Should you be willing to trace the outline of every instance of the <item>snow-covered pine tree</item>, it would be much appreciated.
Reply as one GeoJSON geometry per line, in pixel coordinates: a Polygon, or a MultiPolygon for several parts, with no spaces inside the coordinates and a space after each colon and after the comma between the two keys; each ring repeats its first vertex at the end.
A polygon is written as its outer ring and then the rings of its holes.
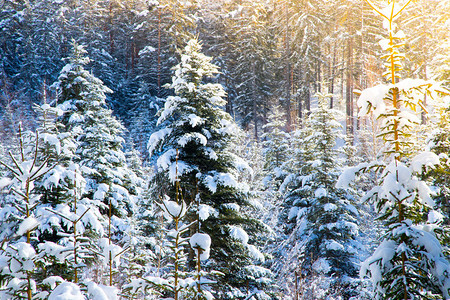
{"type": "Polygon", "coordinates": [[[427,184],[418,178],[423,170],[439,164],[439,159],[434,153],[426,152],[418,154],[410,137],[413,129],[420,121],[418,115],[423,107],[423,93],[433,96],[433,83],[421,80],[399,79],[404,55],[401,50],[405,36],[402,30],[397,30],[394,21],[411,1],[402,5],[392,0],[385,8],[379,9],[371,1],[365,0],[382,19],[389,38],[380,40],[380,45],[386,53],[384,57],[386,69],[384,76],[388,83],[365,89],[359,97],[358,104],[363,114],[372,113],[381,123],[380,136],[384,139],[386,163],[376,161],[362,164],[346,170],[337,185],[344,186],[359,172],[375,169],[382,171],[380,183],[370,190],[365,197],[374,199],[380,218],[385,223],[386,231],[380,244],[373,254],[362,265],[361,274],[371,277],[375,299],[448,299],[450,286],[450,265],[442,253],[442,248],[436,237],[436,232],[440,231],[433,209],[434,204],[430,195],[431,191],[427,184]]]}
{"type": "Polygon", "coordinates": [[[283,184],[285,192],[284,212],[280,218],[280,225],[285,228],[286,240],[281,244],[278,255],[282,256],[283,266],[276,266],[279,276],[291,276],[292,281],[298,280],[299,284],[292,294],[308,299],[320,299],[324,297],[340,297],[347,299],[357,295],[358,258],[356,254],[360,248],[360,244],[357,239],[359,214],[354,205],[354,199],[348,190],[336,188],[335,184],[341,172],[341,157],[343,153],[342,149],[336,147],[338,140],[343,138],[342,127],[338,120],[341,116],[339,111],[329,108],[330,94],[318,94],[319,101],[318,108],[313,110],[299,134],[303,142],[301,150],[301,161],[300,168],[297,173],[287,177],[283,184]]]}
{"type": "Polygon", "coordinates": [[[423,174],[424,178],[431,180],[431,184],[435,187],[437,191],[433,198],[435,201],[437,206],[443,214],[444,218],[442,225],[446,226],[450,225],[450,174],[446,171],[450,169],[450,96],[447,96],[442,99],[436,99],[439,101],[434,101],[434,115],[429,119],[433,123],[428,126],[432,129],[427,142],[430,151],[439,156],[440,164],[429,170],[423,174]]]}
{"type": "MultiPolygon", "coordinates": [[[[20,152],[16,155],[9,153],[11,161],[10,165],[4,162],[0,162],[8,171],[7,176],[0,179],[0,188],[3,189],[7,187],[9,191],[6,196],[2,198],[2,202],[0,206],[0,215],[3,221],[0,225],[2,241],[0,251],[0,278],[3,283],[0,289],[0,296],[5,299],[20,298],[31,300],[38,293],[35,275],[36,271],[37,249],[34,242],[36,235],[35,230],[39,223],[35,216],[35,209],[40,200],[40,195],[35,192],[34,182],[49,171],[48,157],[39,162],[38,138],[33,139],[31,144],[27,143],[19,124],[18,148],[20,152]]],[[[27,136],[34,136],[30,132],[27,136]]]]}
{"type": "Polygon", "coordinates": [[[268,123],[263,126],[265,132],[261,135],[264,157],[265,157],[264,170],[267,174],[267,177],[263,180],[267,187],[277,190],[284,179],[286,175],[281,167],[288,159],[288,155],[290,135],[284,131],[284,123],[282,109],[280,106],[274,106],[269,114],[268,123]]]}
{"type": "Polygon", "coordinates": [[[95,206],[91,207],[90,199],[80,199],[85,183],[78,165],[72,161],[76,145],[70,132],[61,132],[62,126],[56,118],[64,113],[60,110],[46,103],[35,107],[39,122],[36,136],[31,136],[38,141],[38,155],[36,159],[39,163],[45,158],[52,167],[43,177],[35,181],[35,192],[40,195],[40,202],[35,206],[36,214],[39,225],[36,231],[36,241],[39,250],[37,264],[41,269],[36,275],[43,283],[47,277],[55,276],[59,279],[50,284],[46,283],[42,285],[42,298],[45,294],[45,290],[53,290],[55,282],[66,280],[78,283],[81,272],[81,268],[93,261],[93,236],[98,236],[102,234],[104,228],[99,224],[103,218],[95,206]]]}
{"type": "Polygon", "coordinates": [[[108,239],[98,239],[103,253],[109,257],[105,262],[109,271],[108,277],[111,277],[111,264],[119,261],[118,257],[112,257],[110,253],[122,254],[120,247],[112,244],[116,242],[124,243],[124,233],[128,227],[127,219],[133,212],[135,208],[135,199],[138,192],[139,182],[135,182],[136,177],[132,170],[128,167],[125,155],[122,150],[124,141],[123,136],[124,129],[120,122],[112,115],[112,111],[106,107],[106,94],[111,91],[97,78],[84,69],[89,60],[83,47],[74,42],[72,55],[68,59],[68,63],[62,70],[57,84],[59,106],[64,112],[60,119],[66,132],[71,132],[76,140],[77,146],[74,159],[81,167],[86,183],[86,187],[82,198],[90,199],[93,205],[101,211],[107,221],[103,225],[108,239]]]}
{"type": "MultiPolygon", "coordinates": [[[[30,207],[29,213],[21,212],[30,215],[28,223],[34,220],[34,229],[30,236],[34,250],[34,256],[32,260],[34,268],[29,282],[36,282],[31,295],[36,299],[47,299],[54,288],[59,284],[70,281],[75,285],[79,284],[83,268],[93,261],[94,237],[102,235],[103,229],[101,222],[102,218],[97,208],[91,204],[89,199],[79,199],[85,183],[77,164],[71,162],[75,145],[69,133],[60,133],[57,128],[61,125],[54,119],[61,111],[47,104],[36,107],[40,123],[35,133],[28,132],[20,135],[20,146],[21,152],[19,156],[30,164],[25,169],[32,166],[47,165],[46,171],[40,176],[32,177],[33,171],[21,179],[29,182],[29,187],[23,186],[24,191],[21,196],[26,198],[28,188],[28,197],[35,202],[30,207]]],[[[4,226],[16,226],[14,208],[9,201],[17,202],[18,197],[13,197],[16,191],[4,198],[6,202],[1,205],[1,215],[9,220],[3,227],[4,240],[11,239],[14,243],[19,236],[11,236],[11,231],[4,226]]],[[[11,293],[15,286],[6,287],[7,293],[11,293]]],[[[12,254],[11,250],[15,247],[13,242],[12,249],[7,248],[5,254],[12,254]]],[[[20,281],[20,277],[16,271],[15,277],[20,281]]],[[[21,165],[19,173],[25,171],[21,165]]],[[[20,163],[11,165],[19,168],[20,163]]],[[[17,186],[11,188],[17,190],[17,186]]],[[[15,287],[20,287],[20,283],[15,287]]]]}
{"type": "Polygon", "coordinates": [[[259,283],[250,279],[248,275],[254,261],[263,256],[253,245],[255,233],[261,230],[262,225],[248,214],[247,209],[250,205],[246,195],[249,187],[237,181],[238,171],[247,164],[229,151],[231,137],[238,130],[230,115],[221,109],[227,102],[222,98],[226,95],[221,85],[204,82],[204,77],[210,77],[218,72],[217,67],[210,63],[211,59],[200,52],[201,46],[196,40],[190,40],[181,55],[181,62],[176,66],[172,84],[168,86],[174,89],[176,95],[167,98],[164,108],[160,110],[158,122],[161,128],[150,136],[148,147],[151,155],[156,156],[157,173],[154,180],[160,189],[171,197],[175,197],[175,180],[179,178],[183,198],[189,203],[200,197],[200,203],[208,208],[202,218],[202,230],[210,236],[212,241],[210,267],[225,274],[219,281],[216,297],[223,299],[242,299],[246,297],[247,292],[261,293],[259,283]]]}

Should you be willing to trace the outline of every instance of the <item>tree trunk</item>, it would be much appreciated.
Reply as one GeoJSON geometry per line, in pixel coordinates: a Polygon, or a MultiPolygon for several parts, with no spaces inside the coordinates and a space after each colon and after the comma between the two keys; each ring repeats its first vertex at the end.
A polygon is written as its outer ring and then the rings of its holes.
{"type": "Polygon", "coordinates": [[[286,113],[286,128],[287,132],[291,131],[291,94],[291,86],[292,86],[290,73],[291,75],[290,54],[290,46],[289,23],[289,16],[288,1],[286,1],[285,4],[286,29],[285,45],[286,73],[286,97],[285,101],[286,113]]]}
{"type": "Polygon", "coordinates": [[[353,137],[354,133],[353,118],[353,78],[352,74],[353,64],[352,59],[353,45],[353,41],[350,37],[348,41],[347,58],[347,70],[346,93],[346,121],[347,119],[346,126],[347,137],[353,137]]]}

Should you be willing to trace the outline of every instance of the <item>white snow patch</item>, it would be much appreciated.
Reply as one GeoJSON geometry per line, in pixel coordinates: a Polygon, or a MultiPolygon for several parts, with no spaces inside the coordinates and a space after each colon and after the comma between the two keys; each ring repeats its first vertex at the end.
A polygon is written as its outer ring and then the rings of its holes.
{"type": "Polygon", "coordinates": [[[288,216],[288,220],[290,220],[296,218],[299,210],[299,207],[295,206],[293,206],[292,208],[291,206],[288,216]]]}
{"type": "Polygon", "coordinates": [[[202,250],[200,255],[200,259],[203,260],[207,260],[209,257],[210,252],[211,240],[210,236],[208,234],[200,233],[195,233],[195,234],[191,236],[190,240],[189,240],[191,248],[193,248],[197,256],[198,254],[198,247],[202,250]]]}
{"type": "Polygon", "coordinates": [[[189,123],[192,127],[195,127],[204,123],[205,122],[204,119],[203,119],[197,115],[193,114],[190,114],[188,115],[189,123]]]}
{"type": "Polygon", "coordinates": [[[201,221],[203,221],[207,219],[212,215],[212,216],[217,217],[219,213],[218,212],[217,210],[212,207],[208,205],[202,204],[200,204],[198,210],[198,214],[201,221]]]}
{"type": "Polygon", "coordinates": [[[327,241],[326,248],[329,250],[339,251],[343,251],[344,250],[344,246],[341,244],[333,240],[329,240],[331,241],[327,241]]]}
{"type": "Polygon", "coordinates": [[[0,180],[0,189],[6,188],[5,187],[10,185],[12,182],[13,181],[6,177],[2,178],[0,180]]]}
{"type": "Polygon", "coordinates": [[[328,194],[326,189],[322,188],[319,188],[315,190],[315,198],[317,198],[326,197],[328,194]]]}
{"type": "Polygon", "coordinates": [[[324,205],[324,209],[327,213],[329,211],[333,211],[337,209],[337,206],[335,204],[331,203],[327,203],[324,205]]]}
{"type": "Polygon", "coordinates": [[[247,245],[249,238],[249,237],[246,231],[240,227],[236,226],[230,226],[229,233],[232,238],[241,242],[245,245],[247,245]]]}
{"type": "MultiPolygon", "coordinates": [[[[80,289],[79,286],[73,283],[69,282],[63,282],[54,289],[50,295],[48,299],[49,300],[85,300],[85,298],[82,294],[80,289]]],[[[97,300],[97,297],[93,299],[97,300]]]]}
{"type": "Polygon", "coordinates": [[[96,300],[118,300],[118,289],[112,286],[106,286],[102,284],[97,284],[93,281],[89,281],[87,285],[88,293],[90,297],[89,299],[96,300]]]}
{"type": "Polygon", "coordinates": [[[320,258],[313,263],[312,267],[317,273],[324,274],[328,273],[331,269],[331,267],[329,263],[326,258],[320,258]]]}
{"type": "Polygon", "coordinates": [[[373,108],[375,119],[381,114],[385,112],[386,108],[384,101],[385,96],[390,91],[390,86],[381,84],[376,86],[363,90],[357,102],[358,107],[360,107],[362,114],[368,114],[373,108]]]}
{"type": "Polygon", "coordinates": [[[100,201],[104,200],[105,196],[109,189],[109,186],[106,184],[103,183],[98,185],[97,190],[94,194],[93,197],[94,200],[100,200],[100,201]]]}
{"type": "Polygon", "coordinates": [[[178,204],[174,201],[170,201],[168,197],[169,196],[165,196],[166,199],[162,201],[164,202],[160,205],[164,211],[167,218],[181,218],[185,215],[187,210],[187,206],[185,202],[183,201],[182,200],[181,204],[178,204]]]}
{"type": "Polygon", "coordinates": [[[434,210],[431,210],[428,214],[428,222],[433,223],[431,224],[436,224],[440,223],[444,220],[444,216],[439,212],[434,210]]]}
{"type": "Polygon", "coordinates": [[[259,250],[256,246],[252,245],[247,245],[248,250],[251,257],[261,262],[263,262],[265,261],[265,257],[264,256],[259,250]]]}
{"type": "Polygon", "coordinates": [[[413,171],[418,173],[421,174],[423,170],[423,168],[433,167],[440,164],[440,162],[439,158],[435,153],[431,152],[422,152],[414,157],[411,162],[411,167],[413,171]]]}
{"type": "Polygon", "coordinates": [[[99,245],[102,250],[102,255],[103,265],[106,266],[110,263],[110,260],[115,263],[117,267],[120,265],[120,257],[122,253],[120,253],[124,250],[119,246],[112,243],[110,244],[108,239],[106,238],[103,238],[99,239],[99,245]]]}
{"type": "Polygon", "coordinates": [[[28,232],[29,231],[31,231],[36,228],[39,224],[38,220],[36,219],[32,216],[30,216],[23,220],[19,226],[19,228],[16,234],[19,236],[20,236],[28,232]]]}

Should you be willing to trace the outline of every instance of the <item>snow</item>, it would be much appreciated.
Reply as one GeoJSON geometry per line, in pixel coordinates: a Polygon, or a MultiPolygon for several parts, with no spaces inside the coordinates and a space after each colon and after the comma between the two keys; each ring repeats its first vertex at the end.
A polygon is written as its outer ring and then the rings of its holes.
{"type": "Polygon", "coordinates": [[[444,217],[440,212],[433,210],[431,210],[428,214],[428,222],[432,224],[437,224],[441,223],[444,219],[444,217]]]}
{"type": "Polygon", "coordinates": [[[203,260],[207,260],[209,257],[210,252],[211,240],[210,236],[207,234],[199,233],[195,233],[195,234],[191,236],[189,241],[190,243],[191,248],[193,248],[197,256],[198,254],[198,247],[202,250],[200,255],[200,259],[203,260]]]}
{"type": "Polygon", "coordinates": [[[71,255],[71,252],[68,252],[67,247],[62,246],[50,241],[46,241],[42,243],[39,243],[38,246],[39,252],[52,257],[56,258],[57,262],[64,263],[68,255],[71,255]]]}
{"type": "Polygon", "coordinates": [[[0,190],[8,186],[12,183],[12,180],[8,179],[10,178],[5,177],[3,178],[1,178],[0,181],[0,190]]]}
{"type": "Polygon", "coordinates": [[[21,224],[20,224],[16,234],[19,236],[23,235],[29,231],[31,231],[35,229],[39,224],[39,221],[35,218],[32,216],[30,216],[22,221],[21,224]]]}
{"type": "Polygon", "coordinates": [[[240,227],[236,226],[228,226],[230,227],[229,230],[230,235],[232,238],[241,242],[245,245],[247,245],[249,238],[249,237],[246,231],[240,227]]]}
{"type": "Polygon", "coordinates": [[[43,141],[54,147],[57,154],[60,154],[61,150],[61,144],[59,138],[53,134],[41,133],[40,136],[43,141]]]}
{"type": "Polygon", "coordinates": [[[199,219],[202,221],[204,221],[210,217],[211,216],[217,217],[219,214],[217,210],[212,207],[208,205],[202,204],[200,204],[198,210],[199,219]]]}
{"type": "Polygon", "coordinates": [[[334,240],[329,240],[331,241],[327,241],[326,246],[327,250],[342,251],[344,250],[344,246],[343,245],[339,243],[334,240]]]}
{"type": "MultiPolygon", "coordinates": [[[[63,282],[54,289],[49,296],[48,300],[84,300],[86,299],[82,294],[80,289],[79,286],[73,283],[69,282],[63,282]]],[[[96,300],[98,299],[94,299],[92,300],[96,300]]]]}
{"type": "Polygon", "coordinates": [[[366,276],[370,271],[370,273],[375,286],[382,278],[382,271],[386,266],[390,266],[390,262],[394,256],[396,252],[396,245],[395,241],[385,239],[377,248],[373,254],[362,263],[360,272],[361,276],[366,276]]]}
{"type": "Polygon", "coordinates": [[[263,254],[259,250],[256,246],[252,245],[247,245],[247,248],[249,252],[250,257],[261,262],[264,262],[265,260],[265,258],[263,254]]]}
{"type": "Polygon", "coordinates": [[[197,115],[193,114],[190,114],[186,117],[189,119],[189,124],[194,128],[199,125],[205,124],[203,123],[206,121],[197,115]]]}
{"type": "Polygon", "coordinates": [[[339,188],[346,189],[350,188],[350,183],[354,182],[356,175],[364,169],[379,164],[378,162],[375,162],[370,164],[366,163],[362,163],[357,165],[357,166],[345,168],[339,177],[335,187],[339,188]]]}
{"type": "Polygon", "coordinates": [[[232,210],[238,212],[240,212],[240,208],[241,209],[239,205],[235,203],[225,203],[220,206],[224,207],[225,209],[232,210]]]}
{"type": "Polygon", "coordinates": [[[337,206],[335,204],[331,203],[326,203],[324,206],[324,211],[326,212],[333,211],[337,209],[337,206]]]}
{"type": "Polygon", "coordinates": [[[203,146],[206,146],[207,142],[207,138],[202,134],[194,132],[195,133],[186,133],[178,139],[178,142],[177,142],[180,147],[185,147],[189,142],[194,141],[198,141],[199,144],[203,146]]]}
{"type": "Polygon", "coordinates": [[[312,267],[316,272],[320,274],[324,274],[328,273],[331,269],[331,267],[329,263],[326,258],[320,258],[314,262],[312,266],[312,267]]]}
{"type": "MultiPolygon", "coordinates": [[[[31,260],[36,254],[36,252],[32,245],[28,243],[23,242],[19,242],[14,245],[14,246],[17,250],[17,258],[21,260],[31,260]]],[[[23,269],[29,270],[29,268],[25,268],[23,269]]]]}
{"type": "Polygon", "coordinates": [[[423,152],[419,154],[412,158],[411,163],[411,167],[414,173],[415,172],[421,174],[423,170],[423,168],[431,168],[436,166],[440,164],[440,162],[439,158],[435,153],[431,152],[423,152]]]}
{"type": "Polygon", "coordinates": [[[102,284],[97,284],[93,281],[89,281],[87,285],[88,292],[90,300],[117,300],[119,299],[118,294],[118,289],[113,286],[106,286],[102,284]]]}
{"type": "Polygon", "coordinates": [[[177,154],[177,153],[176,149],[169,149],[169,150],[163,153],[162,155],[158,157],[157,161],[157,165],[159,169],[165,170],[169,168],[172,164],[172,162],[176,156],[177,154]]]}
{"type": "Polygon", "coordinates": [[[290,208],[288,216],[288,220],[291,220],[297,217],[298,213],[300,208],[296,206],[294,206],[290,208]]]}
{"type": "Polygon", "coordinates": [[[120,259],[123,249],[119,246],[115,244],[108,242],[110,241],[106,238],[101,238],[98,243],[102,251],[103,265],[105,266],[109,265],[110,261],[110,257],[113,264],[114,262],[117,268],[120,264],[121,260],[120,259]]]}
{"type": "Polygon", "coordinates": [[[107,184],[102,183],[100,184],[99,184],[96,191],[93,196],[94,201],[95,200],[98,200],[103,201],[105,198],[107,191],[108,193],[109,187],[107,184]]]}
{"type": "Polygon", "coordinates": [[[42,281],[42,284],[50,286],[51,289],[54,290],[56,286],[65,281],[64,280],[64,279],[58,276],[50,276],[46,278],[42,281]]]}
{"type": "MultiPolygon", "coordinates": [[[[156,49],[154,47],[150,46],[146,46],[141,50],[140,50],[138,55],[140,56],[145,55],[147,55],[151,53],[156,51],[156,49]]],[[[136,26],[135,30],[136,29],[137,31],[144,23],[139,24],[141,25],[136,26]]]]}
{"type": "Polygon", "coordinates": [[[326,195],[328,194],[326,189],[322,188],[319,188],[315,190],[314,194],[315,198],[320,198],[328,196],[326,195]]]}
{"type": "Polygon", "coordinates": [[[73,69],[73,65],[69,63],[65,65],[60,72],[61,73],[68,73],[73,69]]]}
{"type": "Polygon", "coordinates": [[[147,146],[148,152],[149,150],[149,155],[152,155],[159,144],[164,138],[172,133],[172,129],[170,128],[164,128],[151,134],[147,146]]]}
{"type": "Polygon", "coordinates": [[[389,91],[391,87],[387,85],[381,84],[370,88],[364,89],[358,99],[357,104],[361,110],[363,114],[368,114],[372,109],[374,114],[375,118],[377,118],[386,111],[386,106],[384,102],[384,98],[389,91]]]}
{"type": "Polygon", "coordinates": [[[186,214],[187,208],[186,203],[182,200],[181,205],[173,201],[167,200],[170,199],[166,196],[165,195],[166,198],[160,206],[164,211],[166,215],[166,217],[171,218],[181,218],[186,214]]]}

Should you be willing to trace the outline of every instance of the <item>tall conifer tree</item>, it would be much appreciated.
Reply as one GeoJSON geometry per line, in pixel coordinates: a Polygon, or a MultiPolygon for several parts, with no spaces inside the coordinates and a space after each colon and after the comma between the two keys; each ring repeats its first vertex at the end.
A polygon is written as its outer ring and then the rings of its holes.
{"type": "Polygon", "coordinates": [[[232,136],[238,130],[230,115],[221,109],[227,103],[224,99],[225,93],[221,85],[205,82],[203,77],[211,77],[219,71],[216,66],[210,63],[211,59],[200,52],[201,46],[196,40],[190,40],[181,54],[181,61],[174,69],[173,82],[169,87],[174,89],[176,95],[167,98],[164,108],[160,110],[158,123],[162,126],[149,138],[149,152],[156,157],[157,173],[154,181],[164,188],[160,192],[175,196],[175,184],[178,179],[185,200],[191,203],[197,198],[204,209],[200,217],[203,231],[211,236],[211,267],[225,274],[219,280],[216,296],[222,299],[243,299],[246,295],[246,289],[257,294],[263,293],[254,271],[253,262],[257,259],[263,259],[263,255],[253,246],[255,233],[261,230],[261,224],[249,215],[250,204],[246,194],[249,187],[237,180],[239,169],[248,166],[239,158],[231,153],[229,148],[232,136]]]}

